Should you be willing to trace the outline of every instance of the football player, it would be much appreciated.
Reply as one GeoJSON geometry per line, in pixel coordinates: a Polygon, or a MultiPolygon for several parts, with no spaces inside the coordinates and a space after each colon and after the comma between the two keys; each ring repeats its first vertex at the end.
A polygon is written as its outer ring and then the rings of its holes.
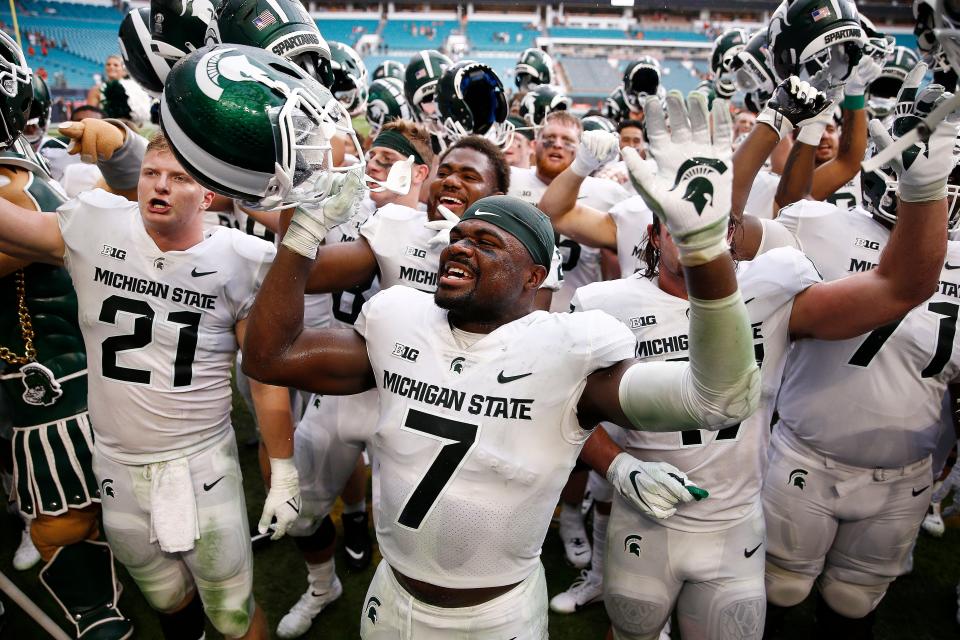
{"type": "MultiPolygon", "coordinates": [[[[615,503],[608,531],[608,562],[604,598],[617,638],[655,638],[676,604],[683,637],[714,638],[730,637],[761,638],[764,626],[764,563],[758,551],[764,542],[764,520],[760,497],[771,418],[790,341],[802,338],[847,339],[897,319],[921,301],[936,281],[943,248],[943,197],[916,205],[908,202],[902,206],[910,214],[881,258],[878,270],[827,284],[817,284],[821,278],[810,262],[797,252],[782,248],[740,265],[740,283],[753,327],[757,361],[761,368],[762,390],[760,410],[740,425],[715,433],[656,434],[634,431],[625,434],[627,450],[643,460],[664,460],[685,470],[714,491],[709,501],[680,508],[675,516],[660,523],[631,514],[620,501],[615,503]],[[931,250],[935,255],[921,266],[915,263],[916,242],[925,242],[922,251],[931,250]],[[836,313],[849,303],[848,312],[836,313]]],[[[633,329],[638,338],[638,353],[645,359],[684,358],[687,341],[687,311],[684,286],[670,239],[657,221],[651,227],[646,271],[626,280],[591,285],[576,292],[574,307],[607,310],[633,329]],[[646,291],[630,284],[642,282],[649,277],[646,291]]],[[[904,180],[921,182],[933,189],[947,177],[933,154],[903,173],[904,180]]],[[[653,157],[665,154],[666,125],[659,103],[651,99],[646,110],[653,157]]],[[[672,134],[677,147],[685,137],[674,125],[672,134]]],[[[779,510],[788,511],[793,503],[783,495],[779,510]]],[[[668,110],[680,96],[668,94],[668,110]]],[[[637,155],[629,151],[627,162],[633,167],[637,155]]],[[[589,156],[589,145],[580,151],[589,156]]]]}
{"type": "MultiPolygon", "coordinates": [[[[755,409],[758,380],[745,309],[739,295],[725,239],[729,206],[729,143],[713,145],[709,136],[705,100],[692,103],[699,153],[707,163],[694,172],[682,170],[676,192],[663,188],[679,178],[668,163],[639,175],[677,241],[691,296],[691,363],[634,363],[635,340],[628,330],[604,313],[548,314],[533,311],[535,297],[550,268],[554,234],[547,218],[533,206],[508,196],[484,197],[467,207],[439,260],[438,285],[435,295],[396,285],[367,302],[352,334],[302,331],[302,295],[323,232],[340,218],[343,196],[332,197],[315,210],[297,210],[253,310],[243,366],[252,377],[281,384],[306,384],[323,393],[349,393],[377,387],[381,394],[381,418],[373,432],[356,435],[369,442],[377,465],[375,480],[378,537],[383,557],[365,601],[360,636],[370,638],[403,634],[419,638],[446,638],[455,633],[524,638],[546,638],[546,593],[539,553],[562,484],[592,426],[605,418],[627,427],[720,428],[736,423],[755,409]],[[708,190],[715,196],[701,214],[680,195],[688,188],[708,190]]],[[[729,111],[714,111],[715,129],[730,131],[729,111]]],[[[677,481],[675,502],[683,499],[684,487],[677,481]]]]}

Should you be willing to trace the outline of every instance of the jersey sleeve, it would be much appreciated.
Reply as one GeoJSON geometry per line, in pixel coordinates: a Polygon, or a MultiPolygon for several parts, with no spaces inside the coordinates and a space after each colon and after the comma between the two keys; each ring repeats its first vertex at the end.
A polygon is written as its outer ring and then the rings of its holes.
{"type": "Polygon", "coordinates": [[[611,366],[623,360],[634,358],[636,346],[636,339],[632,332],[621,322],[604,311],[594,310],[585,312],[581,314],[587,318],[587,326],[589,341],[589,347],[586,371],[587,375],[599,369],[611,366]]]}
{"type": "Polygon", "coordinates": [[[756,255],[759,256],[777,248],[784,247],[788,247],[799,249],[800,245],[798,240],[791,229],[778,219],[777,220],[767,219],[760,219],[762,230],[762,239],[756,255]]]}
{"type": "Polygon", "coordinates": [[[742,294],[745,300],[760,298],[757,305],[768,305],[773,309],[792,302],[794,297],[812,285],[822,281],[822,277],[807,256],[794,248],[782,247],[773,250],[752,261],[747,272],[741,280],[742,294]]]}
{"type": "Polygon", "coordinates": [[[359,235],[366,240],[371,247],[377,247],[376,243],[382,227],[384,216],[377,214],[369,216],[359,229],[359,235]]]}
{"type": "MultiPolygon", "coordinates": [[[[354,330],[360,335],[366,339],[370,340],[368,320],[372,317],[381,314],[382,310],[396,303],[396,301],[404,292],[405,287],[398,285],[387,289],[381,290],[364,303],[358,316],[353,325],[354,330]]],[[[404,315],[401,310],[400,316],[404,315]]]]}
{"type": "Polygon", "coordinates": [[[257,294],[276,256],[277,251],[275,245],[259,238],[240,233],[233,233],[236,237],[233,242],[238,255],[250,266],[250,277],[246,285],[239,293],[236,305],[236,316],[238,320],[246,318],[249,314],[257,294]]]}
{"type": "Polygon", "coordinates": [[[125,223],[129,211],[129,215],[139,215],[137,203],[129,201],[125,198],[100,189],[83,192],[60,206],[56,211],[58,222],[65,247],[64,261],[69,266],[71,252],[90,236],[91,229],[105,228],[118,223],[111,219],[119,211],[123,212],[122,218],[125,223]]]}

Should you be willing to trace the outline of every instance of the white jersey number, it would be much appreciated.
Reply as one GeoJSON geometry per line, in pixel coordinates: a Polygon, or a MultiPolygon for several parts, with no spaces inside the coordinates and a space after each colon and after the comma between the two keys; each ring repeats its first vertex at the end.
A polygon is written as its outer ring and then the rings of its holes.
{"type": "Polygon", "coordinates": [[[401,429],[419,434],[443,443],[426,472],[405,502],[398,518],[399,524],[410,529],[418,529],[432,509],[440,495],[450,483],[466,457],[475,446],[480,430],[479,425],[453,420],[449,418],[430,414],[410,408],[401,429]]]}
{"type": "MultiPolygon", "coordinates": [[[[116,324],[118,313],[127,313],[135,316],[133,334],[115,336],[105,339],[101,345],[102,355],[102,370],[104,377],[124,382],[140,384],[151,384],[152,371],[124,367],[117,364],[118,353],[122,351],[145,348],[152,341],[155,312],[147,302],[113,295],[104,300],[99,317],[100,322],[116,324]]],[[[189,386],[192,381],[192,368],[196,351],[199,325],[202,317],[200,312],[178,311],[169,313],[167,319],[171,323],[180,325],[174,366],[173,387],[189,386]]]]}

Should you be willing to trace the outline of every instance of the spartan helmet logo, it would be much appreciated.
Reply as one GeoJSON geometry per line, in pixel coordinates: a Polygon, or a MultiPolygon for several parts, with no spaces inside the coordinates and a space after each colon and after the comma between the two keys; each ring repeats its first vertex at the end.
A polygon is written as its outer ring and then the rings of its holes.
{"type": "Polygon", "coordinates": [[[153,266],[157,269],[162,271],[164,269],[165,265],[165,259],[162,257],[158,257],[160,258],[156,258],[153,262],[153,266]]]}
{"type": "Polygon", "coordinates": [[[808,476],[808,471],[803,469],[795,469],[789,474],[788,483],[790,485],[795,486],[802,490],[804,489],[806,482],[805,476],[808,476]]]}
{"type": "Polygon", "coordinates": [[[264,69],[251,62],[245,55],[238,53],[236,48],[219,48],[206,53],[196,66],[195,79],[200,90],[211,99],[216,101],[220,100],[224,90],[222,84],[223,80],[235,82],[249,81],[258,82],[278,91],[284,95],[290,95],[290,88],[284,83],[272,80],[264,69]]]}
{"type": "Polygon", "coordinates": [[[638,557],[640,556],[640,542],[643,538],[640,535],[632,534],[625,537],[624,542],[624,551],[638,557]]]}
{"type": "Polygon", "coordinates": [[[115,493],[112,486],[113,480],[109,478],[105,478],[101,483],[101,490],[100,492],[102,496],[107,496],[113,498],[115,497],[115,493]]]}
{"type": "Polygon", "coordinates": [[[708,204],[713,206],[714,196],[714,189],[713,184],[709,177],[713,174],[724,174],[727,170],[727,165],[722,161],[712,158],[695,157],[684,162],[677,171],[675,182],[671,190],[676,189],[682,182],[687,181],[682,199],[691,202],[694,206],[698,215],[702,215],[703,211],[708,204]]]}
{"type": "Polygon", "coordinates": [[[52,371],[40,363],[31,362],[21,367],[22,382],[25,388],[22,398],[25,403],[34,406],[51,406],[64,394],[52,371]]]}
{"type": "Polygon", "coordinates": [[[465,357],[457,357],[451,361],[450,368],[452,372],[460,374],[463,370],[463,365],[465,361],[465,357]]]}
{"type": "Polygon", "coordinates": [[[371,596],[368,600],[365,606],[365,616],[375,625],[377,621],[378,615],[377,607],[381,606],[381,602],[375,596],[371,596]]]}
{"type": "Polygon", "coordinates": [[[188,0],[182,4],[181,17],[186,16],[190,16],[198,18],[204,23],[209,24],[213,18],[214,12],[214,8],[213,3],[209,0],[188,0]]]}

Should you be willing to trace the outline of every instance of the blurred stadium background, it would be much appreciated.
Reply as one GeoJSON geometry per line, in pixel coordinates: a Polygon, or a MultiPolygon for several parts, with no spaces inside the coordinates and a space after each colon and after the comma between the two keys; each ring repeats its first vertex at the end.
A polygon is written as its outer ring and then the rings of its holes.
{"type": "MultiPolygon", "coordinates": [[[[620,83],[623,65],[641,55],[653,55],[662,61],[665,87],[687,92],[707,76],[712,39],[730,27],[760,28],[779,2],[768,0],[636,0],[544,2],[486,0],[481,4],[440,1],[425,3],[347,1],[332,3],[305,2],[325,38],[351,44],[363,57],[370,72],[386,58],[405,62],[418,50],[436,47],[455,59],[472,58],[492,66],[508,88],[513,88],[513,68],[519,53],[531,45],[550,52],[559,65],[560,83],[573,99],[576,112],[600,107],[611,90],[620,83]]],[[[71,107],[85,102],[87,89],[99,83],[106,57],[119,53],[117,33],[123,15],[130,7],[147,6],[149,2],[113,2],[106,0],[76,2],[13,0],[22,46],[32,70],[46,78],[54,99],[53,123],[67,119],[71,107]]],[[[953,519],[945,537],[937,540],[921,534],[917,546],[913,573],[896,581],[879,612],[876,637],[882,640],[942,640],[960,637],[955,618],[955,587],[960,570],[960,521],[953,519]]],[[[272,627],[298,597],[304,584],[305,569],[291,541],[285,540],[257,551],[255,591],[272,627]]],[[[305,638],[356,639],[361,603],[373,570],[351,575],[341,564],[338,568],[344,583],[344,597],[325,610],[305,638]]],[[[38,583],[35,570],[17,574],[10,563],[20,535],[19,524],[10,516],[0,516],[0,568],[59,623],[63,620],[55,604],[38,583]]],[[[859,10],[900,44],[915,47],[910,0],[858,2],[859,10]]],[[[602,639],[608,626],[602,605],[571,616],[551,614],[550,637],[562,639],[602,639]]],[[[137,624],[136,638],[161,638],[155,618],[123,569],[118,567],[125,588],[120,607],[137,624]]],[[[578,572],[564,563],[559,537],[551,531],[544,548],[550,596],[568,587],[578,572]]],[[[249,514],[259,514],[264,495],[253,448],[242,449],[249,514]]],[[[0,638],[29,639],[45,637],[42,631],[14,605],[8,603],[6,627],[0,630],[0,638]]],[[[809,602],[791,621],[791,638],[814,638],[809,602]]],[[[238,404],[234,416],[240,443],[253,437],[252,421],[245,409],[238,404]]],[[[10,4],[0,8],[0,28],[14,34],[14,15],[10,4]]],[[[208,626],[207,639],[221,637],[208,626]]]]}

